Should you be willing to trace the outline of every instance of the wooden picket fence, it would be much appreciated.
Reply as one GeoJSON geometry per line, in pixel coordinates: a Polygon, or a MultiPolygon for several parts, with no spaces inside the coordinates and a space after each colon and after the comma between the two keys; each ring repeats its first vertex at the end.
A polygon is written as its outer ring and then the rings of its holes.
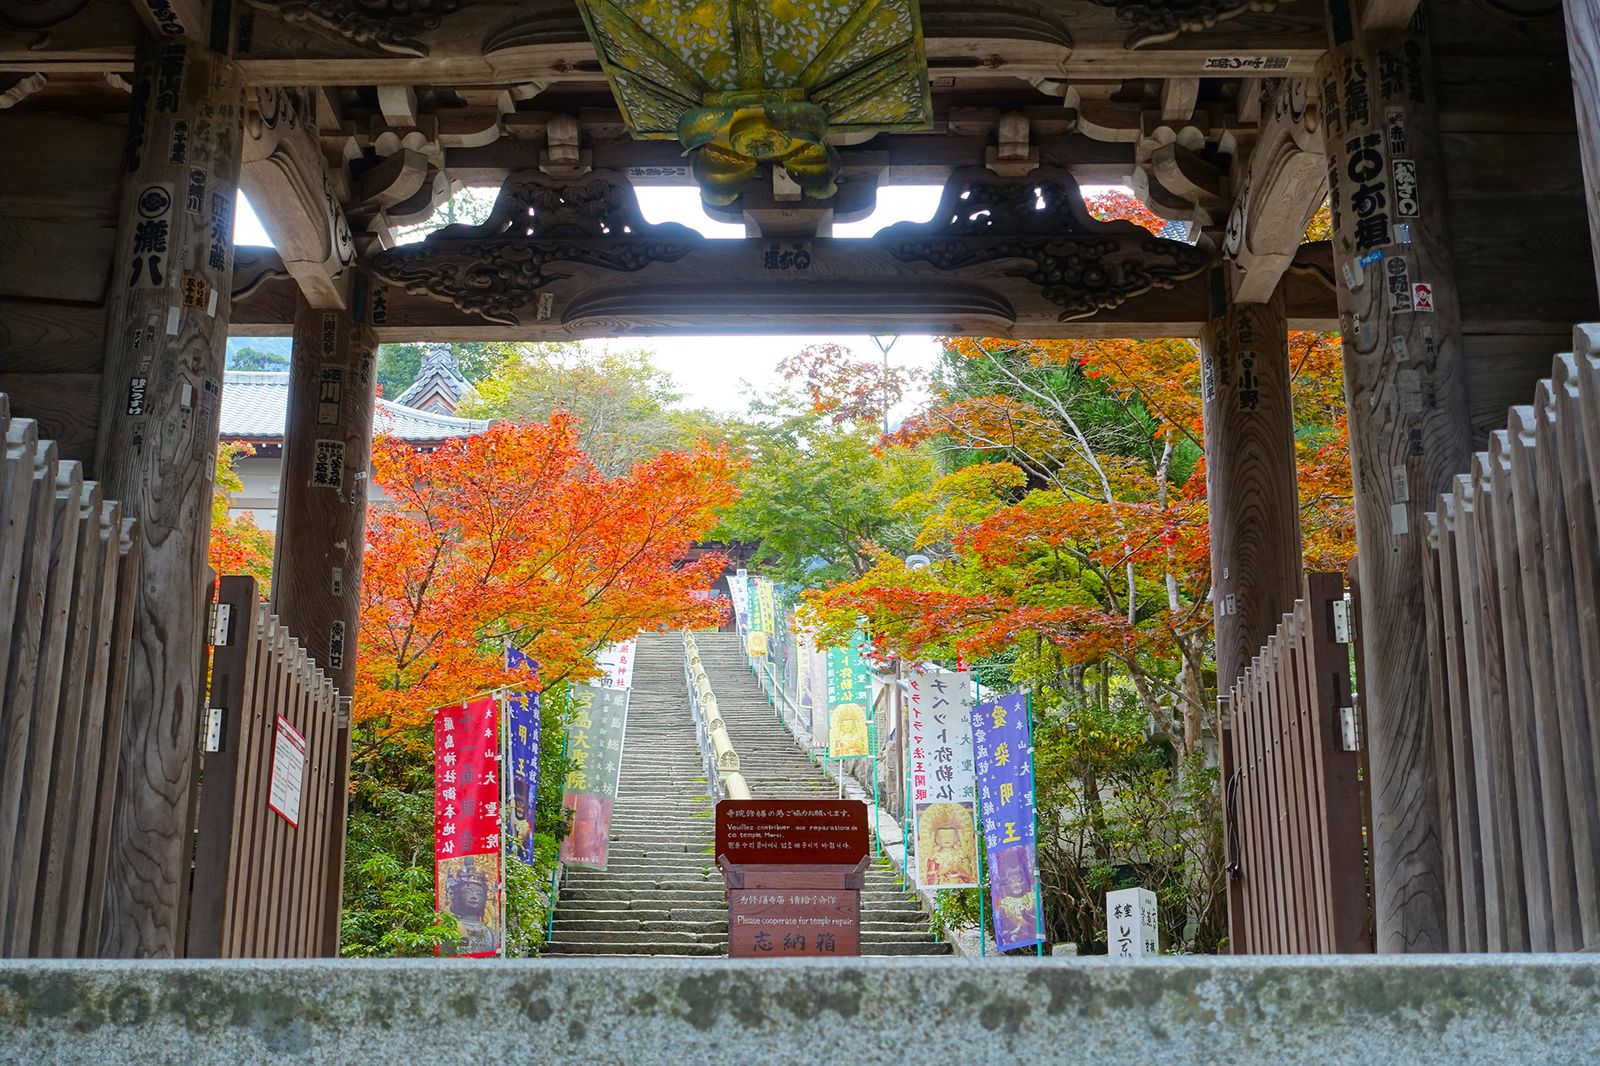
{"type": "Polygon", "coordinates": [[[58,460],[55,443],[39,439],[36,422],[10,416],[7,398],[0,393],[0,430],[6,441],[0,477],[0,956],[78,957],[96,954],[121,745],[133,603],[138,575],[138,527],[84,475],[78,462],[58,460]]]}
{"type": "Polygon", "coordinates": [[[1233,954],[1347,953],[1372,951],[1364,849],[1364,808],[1359,726],[1351,681],[1349,647],[1352,632],[1343,574],[1308,574],[1303,594],[1224,701],[1222,759],[1225,786],[1230,944],[1233,954]]]}
{"type": "Polygon", "coordinates": [[[257,584],[251,577],[222,577],[213,611],[211,685],[201,740],[203,757],[186,954],[192,957],[311,957],[337,955],[347,805],[349,706],[307,652],[259,599],[257,584]]]}
{"type": "Polygon", "coordinates": [[[1576,353],[1557,356],[1549,379],[1539,384],[1533,404],[1511,408],[1508,428],[1492,434],[1488,446],[1427,518],[1427,630],[1434,757],[1444,860],[1448,945],[1453,951],[1600,950],[1600,806],[1595,785],[1600,753],[1600,504],[1600,326],[1581,326],[1576,333],[1576,353]]]}

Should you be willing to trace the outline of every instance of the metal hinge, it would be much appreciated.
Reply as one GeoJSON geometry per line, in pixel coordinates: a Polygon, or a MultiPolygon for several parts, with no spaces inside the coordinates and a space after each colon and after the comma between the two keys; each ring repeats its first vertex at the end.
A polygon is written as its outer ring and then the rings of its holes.
{"type": "Polygon", "coordinates": [[[1356,752],[1360,750],[1360,735],[1358,725],[1358,711],[1354,705],[1339,708],[1340,719],[1341,749],[1346,752],[1356,752]]]}
{"type": "Polygon", "coordinates": [[[219,707],[211,707],[206,709],[201,739],[201,751],[208,754],[221,752],[222,748],[224,709],[219,707]]]}
{"type": "Polygon", "coordinates": [[[232,609],[230,604],[218,602],[211,605],[209,619],[209,642],[212,647],[227,646],[230,628],[232,609]]]}
{"type": "Polygon", "coordinates": [[[1344,598],[1332,601],[1334,638],[1337,643],[1348,644],[1352,642],[1353,628],[1353,605],[1350,599],[1344,598]]]}

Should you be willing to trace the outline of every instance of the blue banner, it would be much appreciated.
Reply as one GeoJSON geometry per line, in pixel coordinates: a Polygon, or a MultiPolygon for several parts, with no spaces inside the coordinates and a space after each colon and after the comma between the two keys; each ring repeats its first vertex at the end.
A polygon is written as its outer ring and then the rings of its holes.
{"type": "Polygon", "coordinates": [[[1044,940],[1037,873],[1034,774],[1028,699],[1025,693],[978,705],[971,710],[971,718],[979,801],[989,870],[990,892],[997,948],[1002,951],[1039,944],[1044,940]]]}
{"type": "MultiPolygon", "coordinates": [[[[509,692],[506,703],[512,773],[510,777],[511,795],[508,844],[511,855],[528,865],[534,865],[534,812],[536,804],[540,748],[540,694],[532,691],[509,692]]],[[[536,673],[537,665],[521,651],[507,647],[506,659],[508,669],[525,668],[536,673]]]]}

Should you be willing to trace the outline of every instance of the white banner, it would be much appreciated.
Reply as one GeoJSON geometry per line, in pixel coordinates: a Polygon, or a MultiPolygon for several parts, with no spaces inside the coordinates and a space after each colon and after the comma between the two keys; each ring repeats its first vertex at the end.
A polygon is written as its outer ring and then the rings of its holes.
{"type": "Polygon", "coordinates": [[[738,625],[748,630],[750,626],[749,609],[749,588],[747,572],[741,569],[727,578],[728,586],[738,625]]]}
{"type": "Polygon", "coordinates": [[[979,877],[975,807],[975,781],[970,711],[974,703],[970,674],[929,665],[915,670],[909,680],[908,769],[914,824],[917,879],[924,888],[978,887],[979,877]]]}
{"type": "Polygon", "coordinates": [[[636,640],[631,639],[608,645],[598,653],[596,664],[602,675],[589,682],[597,688],[631,690],[634,665],[636,640]]]}

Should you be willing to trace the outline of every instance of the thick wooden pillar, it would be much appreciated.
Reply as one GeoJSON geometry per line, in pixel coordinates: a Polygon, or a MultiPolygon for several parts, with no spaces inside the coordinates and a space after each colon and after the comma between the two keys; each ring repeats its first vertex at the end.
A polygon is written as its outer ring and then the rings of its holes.
{"type": "MultiPolygon", "coordinates": [[[[376,391],[376,340],[368,318],[366,276],[358,274],[349,279],[344,309],[320,309],[299,298],[295,318],[287,421],[282,465],[272,596],[274,612],[310,652],[343,697],[352,694],[376,391]]],[[[325,955],[337,954],[346,815],[341,802],[328,821],[330,866],[323,903],[325,955]]],[[[336,797],[345,798],[349,753],[348,714],[339,729],[335,756],[336,797]]]]}
{"type": "Polygon", "coordinates": [[[1294,427],[1285,310],[1281,286],[1264,303],[1242,304],[1230,300],[1223,270],[1213,276],[1213,316],[1201,334],[1200,345],[1218,692],[1225,694],[1264,644],[1299,595],[1303,567],[1294,445],[1294,427]]]}
{"type": "Polygon", "coordinates": [[[1597,285],[1600,285],[1600,0],[1565,0],[1566,27],[1589,222],[1591,248],[1595,261],[1597,285]]]}
{"type": "Polygon", "coordinates": [[[125,515],[138,519],[143,536],[115,821],[110,851],[100,951],[118,957],[172,956],[181,952],[189,866],[189,819],[196,755],[206,609],[204,582],[232,270],[232,229],[239,161],[242,103],[241,79],[234,63],[191,41],[146,37],[138,43],[112,297],[108,302],[107,346],[97,469],[106,496],[122,501],[125,515]]]}
{"type": "Polygon", "coordinates": [[[1436,101],[1426,34],[1420,27],[1357,33],[1347,0],[1329,0],[1333,47],[1317,69],[1328,155],[1357,524],[1364,725],[1371,776],[1373,899],[1378,951],[1426,951],[1446,949],[1443,877],[1423,625],[1422,554],[1426,532],[1422,516],[1457,474],[1469,470],[1471,448],[1456,290],[1446,226],[1445,185],[1437,139],[1436,101]]]}

